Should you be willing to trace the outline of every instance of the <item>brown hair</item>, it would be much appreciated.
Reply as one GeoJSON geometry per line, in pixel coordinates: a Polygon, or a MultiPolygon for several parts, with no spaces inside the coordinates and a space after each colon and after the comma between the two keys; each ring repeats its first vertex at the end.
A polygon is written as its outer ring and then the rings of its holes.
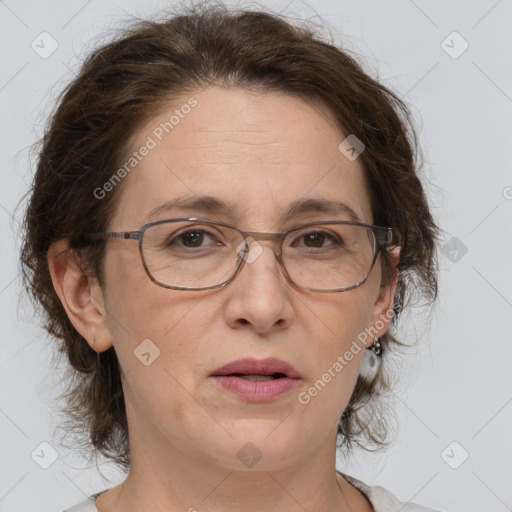
{"type": "MultiPolygon", "coordinates": [[[[123,31],[115,40],[96,49],[85,60],[77,77],[63,90],[38,148],[38,163],[24,219],[25,238],[21,253],[22,273],[27,290],[42,313],[46,330],[59,341],[59,350],[70,362],[70,390],[66,395],[67,430],[82,435],[82,448],[95,450],[126,469],[129,465],[128,427],[118,360],[113,347],[97,354],[73,327],[54,290],[48,267],[47,252],[53,241],[67,239],[82,263],[84,272],[102,282],[103,244],[90,246],[85,234],[105,230],[120,194],[121,185],[99,201],[93,191],[107,182],[125,159],[134,133],[170,99],[212,85],[267,91],[277,91],[325,105],[344,134],[355,134],[367,148],[360,156],[365,169],[375,224],[394,227],[400,238],[401,251],[392,327],[403,307],[418,295],[433,302],[437,295],[436,247],[438,234],[418,173],[420,152],[409,109],[397,95],[369,76],[352,56],[332,43],[326,42],[309,26],[288,23],[282,15],[248,10],[230,11],[219,4],[189,6],[160,21],[138,21],[123,31]]],[[[382,364],[372,383],[359,377],[350,402],[339,422],[339,446],[348,449],[355,443],[365,448],[386,446],[389,414],[380,410],[382,393],[391,390],[387,365],[382,364]]],[[[389,331],[380,339],[384,352],[396,350],[401,343],[389,331]]],[[[382,258],[384,279],[389,279],[393,271],[384,252],[382,258]]]]}

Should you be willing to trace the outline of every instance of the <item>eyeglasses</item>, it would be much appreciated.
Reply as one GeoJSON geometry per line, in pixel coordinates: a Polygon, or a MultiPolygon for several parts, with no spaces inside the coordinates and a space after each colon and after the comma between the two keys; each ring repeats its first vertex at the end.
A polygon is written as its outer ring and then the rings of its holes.
{"type": "Polygon", "coordinates": [[[364,283],[373,267],[380,251],[395,245],[395,233],[392,228],[347,221],[326,221],[303,224],[279,233],[264,233],[244,231],[224,222],[189,217],[155,221],[146,224],[136,231],[95,233],[91,237],[103,239],[129,239],[139,241],[139,250],[146,273],[153,282],[162,287],[180,290],[200,290],[222,288],[233,280],[245,262],[251,263],[263,249],[257,243],[254,249],[252,244],[258,240],[275,240],[274,252],[287,279],[300,288],[321,292],[336,292],[350,290],[364,283]]]}

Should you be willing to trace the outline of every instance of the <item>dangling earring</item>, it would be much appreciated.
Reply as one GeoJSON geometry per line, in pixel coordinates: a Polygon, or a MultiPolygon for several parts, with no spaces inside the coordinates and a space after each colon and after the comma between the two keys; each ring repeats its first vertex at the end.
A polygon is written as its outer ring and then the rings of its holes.
{"type": "Polygon", "coordinates": [[[376,336],[371,346],[364,351],[363,358],[360,369],[359,374],[366,382],[370,383],[373,381],[382,361],[381,352],[382,354],[382,348],[379,340],[376,336]]]}
{"type": "Polygon", "coordinates": [[[370,348],[375,354],[375,355],[379,356],[381,353],[381,346],[380,341],[376,336],[370,348]]]}

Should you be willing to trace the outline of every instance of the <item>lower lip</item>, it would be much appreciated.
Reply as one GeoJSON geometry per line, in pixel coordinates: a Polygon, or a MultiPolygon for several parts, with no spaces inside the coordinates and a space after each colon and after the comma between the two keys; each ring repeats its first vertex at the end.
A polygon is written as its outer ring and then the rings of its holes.
{"type": "Polygon", "coordinates": [[[250,381],[242,378],[231,376],[212,376],[217,383],[226,390],[248,401],[261,402],[270,401],[282,394],[289,391],[297,386],[300,379],[285,377],[277,379],[262,381],[250,381]]]}

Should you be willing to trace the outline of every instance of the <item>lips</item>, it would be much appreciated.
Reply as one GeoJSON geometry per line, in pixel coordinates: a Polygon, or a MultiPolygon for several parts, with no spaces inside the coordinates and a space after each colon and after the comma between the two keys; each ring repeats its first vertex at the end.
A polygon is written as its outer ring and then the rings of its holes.
{"type": "Polygon", "coordinates": [[[290,364],[282,360],[271,358],[260,360],[248,358],[231,362],[213,371],[210,376],[213,382],[226,392],[246,402],[253,402],[266,403],[285,397],[300,385],[301,377],[295,368],[290,364]]]}
{"type": "Polygon", "coordinates": [[[272,376],[275,378],[286,377],[296,379],[300,379],[301,377],[297,370],[290,364],[282,360],[274,358],[268,358],[261,360],[251,358],[247,358],[231,362],[213,371],[210,376],[234,376],[251,375],[255,376],[260,375],[272,376]]]}

